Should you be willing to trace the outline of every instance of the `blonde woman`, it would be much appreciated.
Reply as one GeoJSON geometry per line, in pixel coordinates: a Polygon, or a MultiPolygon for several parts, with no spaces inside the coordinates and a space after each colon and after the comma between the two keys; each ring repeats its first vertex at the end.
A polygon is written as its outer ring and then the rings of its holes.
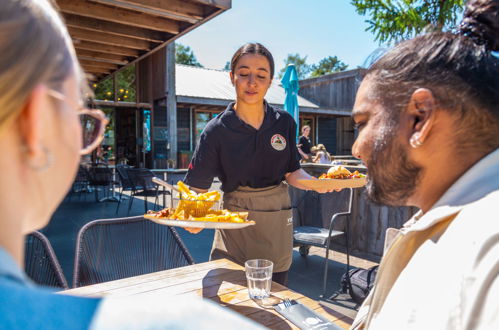
{"type": "Polygon", "coordinates": [[[315,147],[316,149],[316,151],[315,156],[313,160],[314,163],[325,164],[330,164],[331,162],[331,157],[330,155],[323,144],[319,144],[315,147]]]}
{"type": "Polygon", "coordinates": [[[208,325],[226,322],[236,327],[251,328],[252,324],[224,310],[199,300],[172,299],[166,296],[115,300],[110,299],[84,298],[55,294],[30,282],[22,271],[24,235],[45,226],[70,187],[77,170],[80,156],[93,150],[101,142],[106,119],[101,111],[84,110],[81,91],[86,85],[75,57],[74,50],[64,24],[48,0],[0,0],[0,148],[2,152],[0,166],[0,328],[11,329],[31,329],[140,328],[204,328],[208,325]],[[93,121],[95,129],[82,130],[79,118],[86,114],[86,120],[93,121]]]}

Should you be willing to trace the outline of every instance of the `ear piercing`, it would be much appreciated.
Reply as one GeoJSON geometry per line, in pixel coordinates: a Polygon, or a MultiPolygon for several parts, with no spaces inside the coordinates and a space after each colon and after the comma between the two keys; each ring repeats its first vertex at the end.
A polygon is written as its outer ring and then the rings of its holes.
{"type": "Polygon", "coordinates": [[[420,141],[420,133],[414,133],[411,137],[409,142],[410,142],[411,147],[416,148],[418,148],[422,146],[423,144],[424,143],[420,141]]]}

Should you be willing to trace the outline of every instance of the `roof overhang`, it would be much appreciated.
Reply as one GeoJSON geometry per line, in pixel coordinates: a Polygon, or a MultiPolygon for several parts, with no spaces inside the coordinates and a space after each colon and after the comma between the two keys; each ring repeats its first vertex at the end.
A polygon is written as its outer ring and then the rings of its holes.
{"type": "Polygon", "coordinates": [[[64,17],[74,44],[78,58],[85,72],[89,74],[89,79],[95,81],[100,80],[127,65],[137,61],[162,48],[172,41],[204,23],[223,12],[231,8],[231,0],[56,0],[61,12],[64,17]]]}

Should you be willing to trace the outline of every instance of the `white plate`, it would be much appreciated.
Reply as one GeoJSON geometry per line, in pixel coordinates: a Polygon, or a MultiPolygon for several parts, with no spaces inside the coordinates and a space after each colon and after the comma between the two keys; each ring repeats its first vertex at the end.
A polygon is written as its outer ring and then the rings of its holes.
{"type": "Polygon", "coordinates": [[[302,184],[311,189],[336,189],[353,188],[357,188],[365,186],[367,181],[365,177],[361,178],[347,179],[299,179],[298,181],[302,184]]]}
{"type": "Polygon", "coordinates": [[[147,214],[143,217],[159,224],[178,227],[202,228],[203,229],[239,229],[247,227],[252,225],[256,225],[254,221],[246,221],[242,223],[222,222],[196,221],[159,218],[152,215],[147,214]]]}

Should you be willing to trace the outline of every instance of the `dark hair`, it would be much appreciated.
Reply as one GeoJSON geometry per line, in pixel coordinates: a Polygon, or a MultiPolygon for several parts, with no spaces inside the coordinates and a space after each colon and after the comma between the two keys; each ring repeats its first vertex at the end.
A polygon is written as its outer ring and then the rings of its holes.
{"type": "Polygon", "coordinates": [[[389,120],[397,121],[402,108],[406,106],[413,92],[419,88],[428,88],[433,94],[439,108],[457,114],[460,127],[456,127],[460,134],[456,134],[460,148],[474,149],[478,151],[489,151],[499,147],[499,58],[495,57],[491,52],[499,50],[499,0],[470,0],[467,5],[462,24],[458,33],[438,32],[428,34],[400,43],[370,67],[365,77],[373,78],[374,85],[372,91],[374,95],[388,111],[389,120]]]}
{"type": "Polygon", "coordinates": [[[244,55],[248,54],[252,54],[261,55],[267,58],[270,68],[270,78],[272,79],[274,75],[274,60],[272,55],[266,47],[259,43],[246,43],[237,50],[234,54],[231,60],[231,65],[230,67],[232,72],[234,73],[235,68],[240,58],[244,55]]]}

